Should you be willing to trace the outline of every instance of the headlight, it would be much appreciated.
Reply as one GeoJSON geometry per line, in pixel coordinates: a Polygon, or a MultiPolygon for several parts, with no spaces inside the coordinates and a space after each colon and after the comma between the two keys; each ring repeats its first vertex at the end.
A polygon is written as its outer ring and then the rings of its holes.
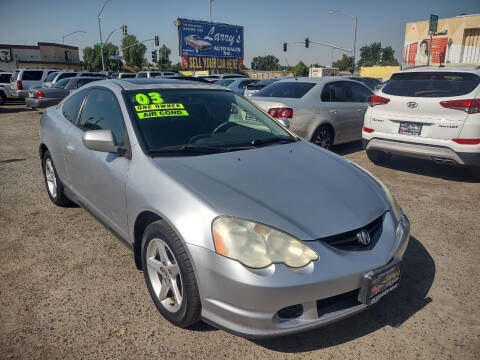
{"type": "Polygon", "coordinates": [[[290,267],[295,268],[303,267],[309,264],[311,261],[318,260],[318,256],[316,252],[302,242],[288,234],[264,225],[255,222],[232,217],[225,217],[221,216],[216,218],[213,222],[212,226],[214,243],[217,253],[240,262],[248,267],[255,268],[263,268],[267,267],[273,263],[283,263],[290,267]]]}
{"type": "Polygon", "coordinates": [[[392,212],[396,218],[397,222],[400,221],[402,212],[401,208],[396,200],[385,185],[384,185],[382,181],[381,181],[370,172],[357,164],[351,161],[349,162],[354,165],[361,170],[366,173],[381,186],[387,198],[387,199],[391,206],[392,212]]]}

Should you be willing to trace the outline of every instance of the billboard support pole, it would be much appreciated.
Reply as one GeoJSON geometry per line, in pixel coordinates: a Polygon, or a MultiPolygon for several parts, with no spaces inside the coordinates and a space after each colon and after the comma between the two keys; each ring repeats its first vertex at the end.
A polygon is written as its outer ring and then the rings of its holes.
{"type": "Polygon", "coordinates": [[[432,40],[433,34],[431,31],[430,34],[429,45],[427,61],[427,66],[431,65],[430,64],[430,61],[432,45],[432,40]]]}

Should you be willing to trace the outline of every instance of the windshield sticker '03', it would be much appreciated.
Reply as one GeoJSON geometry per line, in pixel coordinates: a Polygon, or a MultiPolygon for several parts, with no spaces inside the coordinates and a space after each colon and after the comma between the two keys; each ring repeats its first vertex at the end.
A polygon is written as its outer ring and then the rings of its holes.
{"type": "Polygon", "coordinates": [[[167,103],[165,104],[159,104],[141,105],[137,105],[136,104],[135,109],[137,112],[154,110],[177,109],[184,109],[184,108],[183,104],[177,103],[167,103]]]}
{"type": "Polygon", "coordinates": [[[160,94],[157,92],[152,92],[148,93],[148,96],[142,93],[140,93],[136,94],[135,99],[137,103],[143,105],[147,105],[151,103],[156,104],[162,104],[164,101],[160,94]]]}
{"type": "Polygon", "coordinates": [[[140,119],[153,118],[158,117],[162,117],[183,116],[187,116],[189,115],[187,111],[183,109],[174,109],[170,110],[164,110],[152,111],[138,112],[137,115],[140,119]]]}

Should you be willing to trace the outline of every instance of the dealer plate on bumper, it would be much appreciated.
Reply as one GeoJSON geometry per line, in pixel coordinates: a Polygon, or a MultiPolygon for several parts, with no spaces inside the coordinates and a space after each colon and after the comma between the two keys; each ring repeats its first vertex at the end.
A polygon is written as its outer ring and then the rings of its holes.
{"type": "Polygon", "coordinates": [[[385,267],[370,272],[364,275],[363,284],[359,294],[358,300],[363,303],[370,305],[375,303],[382,297],[398,287],[401,275],[401,262],[397,261],[385,267]]]}

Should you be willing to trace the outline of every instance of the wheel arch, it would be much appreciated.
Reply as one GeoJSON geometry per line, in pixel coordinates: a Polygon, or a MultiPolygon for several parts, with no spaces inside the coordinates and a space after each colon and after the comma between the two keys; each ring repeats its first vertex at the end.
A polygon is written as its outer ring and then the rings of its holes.
{"type": "Polygon", "coordinates": [[[138,269],[142,271],[141,258],[141,250],[143,234],[148,225],[156,221],[165,221],[168,225],[175,233],[181,241],[196,273],[196,268],[190,253],[187,245],[184,239],[177,229],[168,218],[151,209],[145,209],[136,216],[133,228],[133,242],[132,247],[134,255],[135,264],[138,269]]]}
{"type": "Polygon", "coordinates": [[[47,151],[49,151],[48,147],[43,143],[42,142],[39,146],[39,155],[41,160],[43,159],[44,155],[47,151]]]}

